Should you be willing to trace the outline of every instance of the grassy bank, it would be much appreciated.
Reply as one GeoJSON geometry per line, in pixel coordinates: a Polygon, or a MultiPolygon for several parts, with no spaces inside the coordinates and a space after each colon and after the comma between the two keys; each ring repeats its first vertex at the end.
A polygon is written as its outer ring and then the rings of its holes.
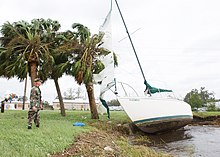
{"type": "Polygon", "coordinates": [[[216,125],[220,126],[220,112],[194,112],[193,115],[193,120],[191,124],[194,125],[216,125]]]}
{"type": "Polygon", "coordinates": [[[212,116],[220,116],[220,112],[193,112],[193,115],[198,116],[202,118],[204,118],[212,116]]]}
{"type": "MultiPolygon", "coordinates": [[[[72,143],[74,145],[74,140],[82,135],[81,144],[84,139],[88,144],[89,139],[92,146],[99,141],[94,141],[99,135],[105,137],[110,136],[110,143],[114,144],[115,148],[117,148],[116,152],[110,153],[111,154],[115,154],[118,156],[144,156],[150,156],[154,157],[159,156],[164,156],[161,154],[159,154],[143,146],[132,146],[128,144],[128,139],[120,133],[124,131],[126,135],[129,132],[123,126],[124,124],[128,124],[129,120],[127,116],[124,112],[112,112],[110,121],[108,120],[106,115],[100,116],[100,120],[90,120],[90,112],[86,111],[67,111],[67,117],[61,117],[59,111],[41,111],[41,124],[39,129],[33,126],[32,130],[27,130],[27,111],[10,111],[6,110],[5,113],[0,113],[0,157],[8,157],[6,156],[14,157],[41,157],[50,156],[50,154],[56,154],[57,152],[61,152],[66,148],[70,148],[72,143]],[[76,122],[82,122],[86,124],[84,127],[79,127],[71,125],[76,122]],[[92,134],[88,138],[92,136],[96,131],[96,135],[94,138],[86,139],[86,136],[82,136],[92,134]]],[[[102,151],[106,145],[104,142],[102,146],[100,143],[100,150],[96,145],[97,150],[102,151]]],[[[95,156],[106,156],[101,152],[97,152],[95,153],[100,154],[95,156]]],[[[84,152],[85,155],[91,152],[89,149],[88,152],[84,152]]],[[[74,156],[74,151],[71,155],[74,156]]],[[[82,151],[81,147],[78,149],[82,151]]],[[[79,151],[78,155],[81,153],[79,151]]]]}

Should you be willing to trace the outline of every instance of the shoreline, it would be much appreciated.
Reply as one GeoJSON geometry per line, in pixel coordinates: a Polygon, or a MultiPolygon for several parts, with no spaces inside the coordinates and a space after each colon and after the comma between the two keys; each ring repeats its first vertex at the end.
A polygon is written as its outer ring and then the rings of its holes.
{"type": "Polygon", "coordinates": [[[193,117],[193,121],[189,124],[192,125],[215,125],[220,126],[220,115],[210,116],[203,117],[195,115],[193,117]]]}
{"type": "MultiPolygon", "coordinates": [[[[136,130],[135,134],[131,129],[131,128],[130,124],[115,124],[110,122],[112,121],[109,121],[107,125],[105,124],[100,124],[105,126],[107,128],[101,127],[102,128],[99,127],[100,123],[97,125],[96,123],[92,123],[89,125],[95,126],[97,130],[95,130],[89,133],[79,135],[74,142],[74,143],[67,148],[62,152],[54,153],[56,154],[51,154],[51,157],[62,157],[74,155],[82,155],[81,151],[85,151],[85,156],[88,155],[89,149],[94,149],[100,153],[100,156],[112,155],[113,156],[121,156],[121,153],[125,151],[126,150],[121,149],[119,145],[118,146],[118,141],[122,142],[127,143],[127,147],[131,147],[134,149],[138,149],[138,147],[145,147],[145,149],[149,149],[155,156],[161,156],[168,157],[173,155],[165,154],[166,153],[161,154],[160,152],[156,152],[150,148],[150,142],[148,146],[142,146],[134,144],[129,144],[128,140],[132,135],[137,136],[137,141],[140,137],[143,141],[143,138],[149,139],[147,137],[148,135],[138,130],[136,130]],[[110,131],[109,127],[111,127],[110,131]],[[144,136],[142,137],[139,136],[144,136]]],[[[220,126],[220,115],[216,116],[206,116],[208,117],[193,116],[193,121],[188,125],[216,125],[220,126]]]]}

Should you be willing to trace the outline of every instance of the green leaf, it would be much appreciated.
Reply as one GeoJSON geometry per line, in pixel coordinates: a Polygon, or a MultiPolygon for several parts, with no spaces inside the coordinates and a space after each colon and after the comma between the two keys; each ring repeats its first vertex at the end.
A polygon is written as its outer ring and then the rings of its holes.
{"type": "Polygon", "coordinates": [[[103,63],[99,60],[98,59],[95,63],[94,68],[94,72],[92,73],[96,74],[99,74],[105,67],[103,63]]]}
{"type": "Polygon", "coordinates": [[[91,82],[92,78],[92,73],[90,68],[87,68],[85,73],[84,76],[84,83],[87,84],[87,83],[91,82]]]}
{"type": "Polygon", "coordinates": [[[73,67],[73,75],[75,76],[79,71],[81,67],[81,61],[80,60],[76,62],[75,63],[73,67]]]}

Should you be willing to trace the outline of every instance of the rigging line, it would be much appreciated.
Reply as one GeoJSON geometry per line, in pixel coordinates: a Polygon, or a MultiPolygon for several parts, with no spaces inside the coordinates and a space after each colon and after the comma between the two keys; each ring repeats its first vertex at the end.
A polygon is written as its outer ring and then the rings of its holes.
{"type": "Polygon", "coordinates": [[[119,11],[121,17],[126,30],[126,34],[127,33],[132,46],[134,52],[138,63],[143,77],[144,79],[144,81],[146,81],[144,73],[139,60],[135,49],[131,38],[126,25],[123,17],[120,9],[118,4],[117,0],[115,0],[117,7],[119,11]]]}
{"type": "MultiPolygon", "coordinates": [[[[137,29],[133,32],[132,31],[131,35],[135,33],[142,28],[139,28],[137,29]]],[[[118,41],[119,43],[125,39],[127,38],[127,36],[118,41]]]]}

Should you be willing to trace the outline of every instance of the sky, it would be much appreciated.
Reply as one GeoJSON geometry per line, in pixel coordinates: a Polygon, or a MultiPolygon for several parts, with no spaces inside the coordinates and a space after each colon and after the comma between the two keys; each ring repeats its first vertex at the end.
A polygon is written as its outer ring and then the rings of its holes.
{"type": "MultiPolygon", "coordinates": [[[[220,99],[220,43],[220,12],[219,8],[220,4],[220,0],[139,0],[135,1],[129,0],[117,0],[124,18],[145,75],[146,80],[153,86],[170,89],[174,91],[175,96],[179,98],[184,98],[187,93],[194,89],[199,89],[203,87],[210,92],[214,92],[216,98],[220,99]]],[[[61,25],[61,30],[70,30],[73,23],[80,23],[86,26],[90,29],[92,34],[98,33],[99,27],[103,22],[110,8],[110,0],[36,0],[1,0],[0,11],[0,25],[8,21],[13,22],[24,20],[29,22],[35,18],[40,18],[58,20],[61,25]]],[[[135,56],[114,0],[113,0],[112,21],[112,33],[113,51],[117,54],[119,66],[116,70],[115,74],[116,80],[130,84],[141,96],[145,88],[143,84],[144,80],[139,69],[135,56]]],[[[24,82],[19,82],[16,78],[8,80],[0,78],[0,97],[4,97],[5,94],[12,92],[18,95],[23,95],[24,87],[24,82]]],[[[43,99],[52,102],[56,96],[56,89],[53,81],[49,80],[41,86],[42,94],[43,99]]],[[[74,89],[78,87],[73,78],[68,76],[63,76],[59,81],[62,94],[70,88],[74,89]]],[[[30,85],[30,78],[28,82],[27,96],[29,97],[30,85]]],[[[95,87],[96,94],[99,87],[95,87]]]]}

